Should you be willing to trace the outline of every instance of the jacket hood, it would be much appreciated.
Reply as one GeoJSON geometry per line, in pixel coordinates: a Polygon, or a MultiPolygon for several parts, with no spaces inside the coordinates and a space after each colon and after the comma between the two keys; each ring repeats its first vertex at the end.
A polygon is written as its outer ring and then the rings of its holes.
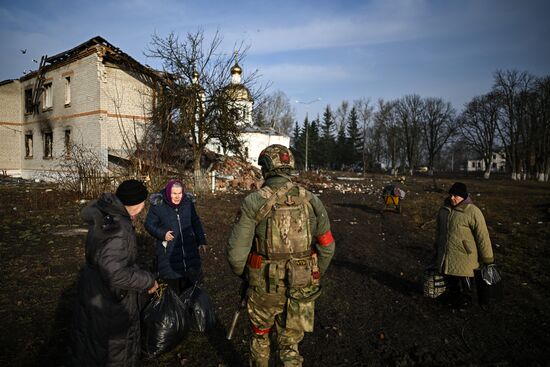
{"type": "Polygon", "coordinates": [[[124,217],[130,220],[130,216],[123,204],[113,193],[104,193],[96,200],[82,210],[81,216],[84,221],[89,224],[93,224],[97,227],[106,226],[105,217],[108,216],[113,218],[118,217],[116,218],[124,217]]]}

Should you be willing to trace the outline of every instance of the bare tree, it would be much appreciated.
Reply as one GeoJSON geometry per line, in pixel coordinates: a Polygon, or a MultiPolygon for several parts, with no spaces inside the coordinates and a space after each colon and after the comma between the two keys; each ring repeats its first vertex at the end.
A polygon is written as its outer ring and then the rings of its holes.
{"type": "Polygon", "coordinates": [[[536,96],[534,109],[536,112],[535,135],[536,139],[534,144],[535,146],[535,153],[536,175],[538,181],[548,181],[550,172],[550,77],[546,76],[537,80],[535,85],[536,91],[536,96]]]}
{"type": "Polygon", "coordinates": [[[362,98],[354,101],[354,106],[357,112],[362,129],[363,139],[362,154],[363,170],[363,174],[367,173],[366,172],[369,156],[368,152],[367,137],[367,133],[373,114],[374,106],[372,106],[369,99],[362,98]]]}
{"type": "Polygon", "coordinates": [[[401,133],[395,118],[395,106],[396,102],[390,101],[387,102],[379,98],[377,111],[374,114],[374,133],[371,139],[369,139],[372,151],[374,151],[378,161],[381,161],[382,154],[386,158],[392,174],[397,174],[397,162],[399,157],[401,133]]]}
{"type": "Polygon", "coordinates": [[[224,54],[220,49],[222,38],[218,30],[210,40],[206,40],[202,29],[188,34],[181,40],[172,32],[165,39],[155,34],[145,55],[160,59],[167,77],[157,93],[152,113],[153,121],[157,124],[162,139],[170,144],[173,150],[181,149],[183,145],[191,146],[194,172],[196,180],[201,177],[201,159],[209,142],[217,142],[226,150],[240,153],[240,122],[243,116],[242,107],[236,101],[243,98],[257,99],[264,89],[254,89],[258,78],[257,70],[244,77],[239,85],[229,84],[232,66],[238,66],[236,61],[242,61],[246,54],[247,48],[243,44],[235,45],[234,53],[224,54]]]}
{"type": "Polygon", "coordinates": [[[534,77],[526,72],[519,72],[515,70],[507,71],[498,70],[494,75],[494,83],[493,90],[500,96],[504,110],[504,115],[497,126],[497,130],[502,141],[505,147],[507,161],[511,170],[511,176],[512,180],[522,179],[526,177],[525,169],[522,165],[522,159],[524,146],[522,140],[522,124],[525,123],[526,115],[526,96],[533,86],[534,77]]]}
{"type": "Polygon", "coordinates": [[[466,106],[459,119],[460,133],[467,145],[475,151],[483,160],[485,165],[484,178],[489,179],[491,171],[491,159],[494,149],[496,135],[496,131],[501,114],[501,103],[497,94],[492,92],[482,96],[474,97],[466,106]]]}
{"type": "Polygon", "coordinates": [[[420,155],[421,145],[420,147],[421,128],[421,124],[425,108],[425,104],[419,95],[414,94],[412,95],[408,95],[398,100],[395,106],[395,109],[397,121],[402,130],[402,136],[405,147],[405,153],[410,175],[412,175],[414,171],[414,167],[418,162],[420,155]]]}
{"type": "Polygon", "coordinates": [[[107,168],[105,162],[101,157],[99,151],[94,147],[86,146],[82,144],[71,143],[66,147],[61,157],[58,161],[56,169],[53,173],[56,182],[58,182],[60,187],[66,190],[79,193],[84,197],[89,198],[96,197],[103,192],[110,191],[112,186],[110,180],[104,176],[104,172],[107,168]]]}
{"type": "Polygon", "coordinates": [[[264,127],[269,127],[274,129],[280,133],[288,135],[292,129],[292,125],[295,120],[295,111],[290,102],[289,99],[285,93],[279,90],[265,97],[264,100],[259,103],[254,110],[255,121],[257,125],[264,127]]]}
{"type": "Polygon", "coordinates": [[[345,129],[346,121],[349,115],[349,111],[350,107],[348,101],[342,101],[340,105],[335,112],[336,130],[338,131],[341,129],[345,129]]]}
{"type": "Polygon", "coordinates": [[[420,124],[428,158],[429,175],[433,175],[435,158],[452,135],[456,131],[455,122],[455,112],[450,103],[444,101],[440,98],[426,98],[424,102],[423,116],[420,124]]]}

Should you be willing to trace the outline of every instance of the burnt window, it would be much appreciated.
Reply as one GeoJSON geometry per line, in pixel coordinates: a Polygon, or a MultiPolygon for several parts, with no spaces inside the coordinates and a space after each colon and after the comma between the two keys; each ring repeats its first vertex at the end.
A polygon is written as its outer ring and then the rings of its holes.
{"type": "Polygon", "coordinates": [[[71,131],[70,129],[66,129],[65,131],[64,138],[65,156],[66,158],[70,158],[71,154],[71,131]]]}
{"type": "Polygon", "coordinates": [[[43,133],[44,141],[44,158],[52,158],[53,156],[53,134],[50,130],[49,132],[45,132],[43,133]]]}
{"type": "Polygon", "coordinates": [[[25,90],[25,112],[26,114],[30,114],[33,113],[33,108],[32,103],[33,105],[32,96],[32,88],[31,90],[30,88],[25,90]]]}
{"type": "Polygon", "coordinates": [[[25,157],[28,158],[32,158],[33,154],[33,135],[32,131],[25,133],[25,157]]]}

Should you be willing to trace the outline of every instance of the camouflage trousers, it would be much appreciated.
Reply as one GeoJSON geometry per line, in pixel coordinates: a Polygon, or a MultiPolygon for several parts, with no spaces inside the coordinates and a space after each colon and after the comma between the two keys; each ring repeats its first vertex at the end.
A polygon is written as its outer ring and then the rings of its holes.
{"type": "Polygon", "coordinates": [[[258,287],[250,288],[247,308],[253,331],[250,343],[250,366],[257,367],[267,367],[269,363],[271,346],[271,330],[275,327],[273,335],[276,339],[278,363],[284,366],[302,366],[303,358],[299,353],[298,345],[302,340],[305,332],[313,332],[314,316],[314,302],[320,293],[319,286],[290,290],[284,287],[277,287],[277,292],[269,293],[258,287]],[[305,295],[310,297],[302,297],[305,295]]]}

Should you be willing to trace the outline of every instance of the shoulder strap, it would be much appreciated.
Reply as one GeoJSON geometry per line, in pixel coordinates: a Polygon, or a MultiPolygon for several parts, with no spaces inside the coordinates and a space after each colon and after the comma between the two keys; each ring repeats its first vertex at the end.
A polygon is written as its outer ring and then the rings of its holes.
{"type": "Polygon", "coordinates": [[[256,223],[259,223],[269,212],[277,201],[289,192],[294,186],[293,182],[288,182],[281,187],[270,197],[268,199],[264,204],[259,210],[255,218],[256,223]]]}

